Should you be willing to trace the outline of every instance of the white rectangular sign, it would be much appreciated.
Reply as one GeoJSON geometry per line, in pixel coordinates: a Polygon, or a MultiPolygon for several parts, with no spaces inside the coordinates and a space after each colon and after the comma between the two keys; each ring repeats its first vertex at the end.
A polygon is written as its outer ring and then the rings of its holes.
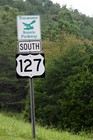
{"type": "Polygon", "coordinates": [[[24,16],[17,16],[17,28],[18,38],[19,42],[21,40],[41,40],[41,35],[40,20],[40,16],[36,15],[38,16],[34,15],[29,16],[31,15],[28,15],[24,16]]]}
{"type": "Polygon", "coordinates": [[[19,41],[18,44],[18,49],[20,53],[28,53],[41,52],[42,48],[41,50],[42,46],[41,48],[41,42],[39,41],[19,41]]]}

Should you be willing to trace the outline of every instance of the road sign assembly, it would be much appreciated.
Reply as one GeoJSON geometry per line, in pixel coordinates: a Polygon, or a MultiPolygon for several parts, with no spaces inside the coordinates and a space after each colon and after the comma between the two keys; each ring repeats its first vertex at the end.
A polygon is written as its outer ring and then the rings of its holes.
{"type": "Polygon", "coordinates": [[[34,77],[44,77],[45,75],[45,58],[43,53],[41,53],[42,49],[41,44],[41,33],[40,20],[40,16],[38,15],[22,15],[18,16],[17,17],[17,27],[18,45],[18,54],[16,54],[16,74],[18,78],[24,78],[29,77],[30,87],[30,95],[31,109],[31,113],[32,131],[32,137],[35,138],[35,112],[34,97],[33,80],[34,77]]]}

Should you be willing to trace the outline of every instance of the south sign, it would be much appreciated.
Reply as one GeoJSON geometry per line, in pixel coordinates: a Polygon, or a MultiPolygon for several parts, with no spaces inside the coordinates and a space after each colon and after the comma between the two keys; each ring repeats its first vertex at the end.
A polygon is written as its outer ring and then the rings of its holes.
{"type": "Polygon", "coordinates": [[[35,53],[33,52],[37,53],[35,52],[41,52],[41,47],[42,49],[41,44],[41,42],[39,41],[28,41],[22,42],[24,41],[19,41],[18,43],[18,47],[19,53],[35,53]]]}

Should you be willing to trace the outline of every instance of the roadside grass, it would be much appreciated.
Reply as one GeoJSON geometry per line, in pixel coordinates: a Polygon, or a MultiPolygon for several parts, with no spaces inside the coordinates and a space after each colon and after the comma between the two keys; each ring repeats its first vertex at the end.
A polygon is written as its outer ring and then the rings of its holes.
{"type": "MultiPolygon", "coordinates": [[[[34,140],[32,139],[31,124],[26,122],[25,122],[22,120],[17,119],[12,117],[8,117],[2,114],[0,114],[0,140],[34,140]]],[[[36,136],[35,140],[93,140],[92,138],[88,138],[88,135],[84,134],[83,135],[83,136],[78,135],[74,135],[70,133],[62,131],[62,132],[54,130],[55,129],[50,129],[44,128],[40,126],[36,125],[36,136]]]]}

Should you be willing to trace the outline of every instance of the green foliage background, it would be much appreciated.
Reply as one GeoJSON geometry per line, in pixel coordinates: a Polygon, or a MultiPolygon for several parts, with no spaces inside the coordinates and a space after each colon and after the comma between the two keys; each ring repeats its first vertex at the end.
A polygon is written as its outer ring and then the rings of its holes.
{"type": "Polygon", "coordinates": [[[15,56],[17,52],[17,40],[16,17],[18,15],[40,15],[41,19],[42,46],[46,57],[46,77],[43,79],[38,79],[38,78],[34,80],[35,96],[36,120],[43,125],[49,125],[59,128],[77,132],[81,130],[93,130],[93,87],[92,89],[93,82],[93,17],[88,17],[82,14],[76,9],[67,9],[66,6],[60,7],[60,4],[54,4],[49,0],[27,0],[24,2],[21,0],[6,0],[1,0],[0,3],[0,110],[3,111],[22,112],[26,120],[30,120],[30,114],[29,83],[28,79],[16,79],[15,60],[15,56]]]}

